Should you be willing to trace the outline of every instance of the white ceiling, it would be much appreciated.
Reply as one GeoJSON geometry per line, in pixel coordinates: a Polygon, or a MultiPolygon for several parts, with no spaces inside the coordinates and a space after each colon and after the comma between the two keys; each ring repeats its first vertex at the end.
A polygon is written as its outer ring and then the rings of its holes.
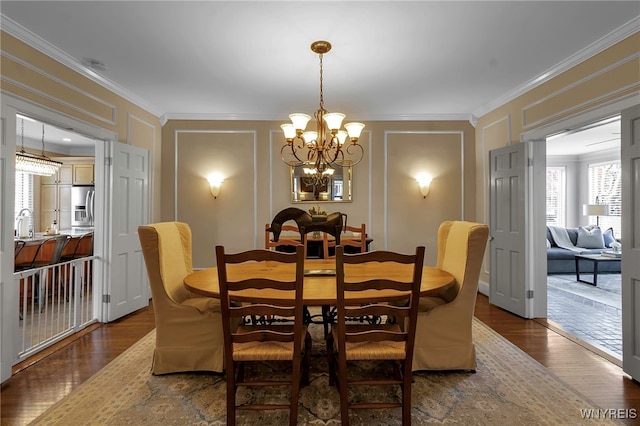
{"type": "Polygon", "coordinates": [[[620,116],[615,116],[587,126],[547,138],[547,155],[556,156],[567,156],[571,155],[575,156],[605,150],[620,149],[620,139],[621,135],[620,116]]]}
{"type": "Polygon", "coordinates": [[[286,120],[289,112],[311,112],[319,107],[319,57],[308,49],[313,41],[323,39],[332,42],[334,48],[324,56],[324,97],[326,109],[347,113],[347,120],[474,119],[526,88],[589,56],[621,33],[639,30],[640,3],[636,1],[409,1],[322,1],[253,1],[1,1],[2,29],[29,40],[51,55],[165,119],[182,118],[286,120]],[[89,57],[105,64],[105,71],[91,69],[81,63],[89,57]]]}

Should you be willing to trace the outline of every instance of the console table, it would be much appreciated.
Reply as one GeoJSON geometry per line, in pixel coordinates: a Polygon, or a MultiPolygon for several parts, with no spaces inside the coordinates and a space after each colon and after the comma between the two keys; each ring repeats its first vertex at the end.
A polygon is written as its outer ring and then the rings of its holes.
{"type": "Polygon", "coordinates": [[[598,254],[579,254],[575,256],[576,277],[577,281],[597,286],[598,268],[599,263],[604,262],[620,262],[622,258],[616,257],[606,256],[598,254]],[[593,263],[593,281],[591,282],[580,279],[580,274],[579,265],[581,260],[584,261],[589,261],[593,263]]]}

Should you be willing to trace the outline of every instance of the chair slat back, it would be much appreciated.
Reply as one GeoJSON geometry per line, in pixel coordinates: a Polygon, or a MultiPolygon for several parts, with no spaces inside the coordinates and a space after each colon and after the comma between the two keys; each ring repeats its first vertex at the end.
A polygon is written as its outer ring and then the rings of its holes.
{"type": "Polygon", "coordinates": [[[78,257],[91,256],[93,253],[93,239],[94,233],[91,232],[84,234],[80,237],[77,245],[74,252],[74,257],[78,257]]]}
{"type": "MultiPolygon", "coordinates": [[[[345,238],[341,237],[340,242],[341,245],[355,247],[360,249],[360,253],[363,253],[367,251],[366,231],[366,226],[363,222],[359,227],[351,226],[347,225],[343,226],[342,233],[348,232],[359,233],[360,239],[350,238],[345,238]]],[[[324,258],[329,258],[329,247],[335,247],[335,240],[329,240],[329,234],[323,232],[323,246],[324,258]]]]}
{"type": "Polygon", "coordinates": [[[302,245],[304,248],[305,256],[306,258],[306,242],[307,238],[305,233],[300,239],[299,228],[295,225],[282,225],[281,231],[286,232],[295,232],[297,236],[286,234],[280,234],[278,241],[274,241],[272,237],[272,233],[270,230],[270,224],[265,224],[265,249],[269,250],[273,249],[277,251],[277,247],[288,246],[294,246],[302,245]]]}
{"type": "Polygon", "coordinates": [[[16,240],[14,243],[14,260],[16,259],[22,250],[25,246],[26,245],[26,241],[22,240],[16,240]]]}
{"type": "Polygon", "coordinates": [[[403,254],[386,251],[377,251],[352,255],[344,254],[344,247],[340,244],[336,249],[337,323],[339,342],[339,351],[345,351],[345,342],[380,341],[386,340],[407,342],[406,353],[411,358],[416,323],[425,248],[421,246],[416,248],[415,254],[403,254]],[[370,330],[365,327],[358,331],[346,333],[346,320],[350,317],[365,317],[370,315],[391,318],[406,325],[401,332],[393,332],[380,329],[370,330]],[[382,274],[373,279],[363,278],[369,275],[366,271],[367,264],[374,264],[395,263],[408,265],[406,280],[384,277],[383,268],[376,268],[376,274],[382,274]],[[363,305],[347,306],[345,295],[349,293],[364,292],[372,289],[381,290],[392,290],[406,294],[409,301],[407,306],[394,303],[387,303],[398,299],[398,292],[387,297],[374,294],[368,297],[358,296],[363,305]]]}
{"type": "MultiPolygon", "coordinates": [[[[258,342],[273,341],[301,341],[303,330],[302,316],[303,304],[304,250],[302,246],[298,244],[295,254],[277,252],[268,250],[251,250],[233,254],[225,253],[224,246],[216,246],[216,255],[217,261],[221,308],[225,338],[225,343],[231,349],[231,343],[254,341],[258,342]],[[294,318],[294,327],[288,331],[265,329],[258,332],[237,334],[232,328],[233,318],[252,318],[274,315],[294,318]],[[250,304],[242,303],[234,297],[234,292],[240,292],[249,289],[260,289],[266,292],[270,290],[289,291],[295,293],[295,302],[278,299],[269,304],[262,303],[250,304]],[[265,262],[265,272],[256,272],[255,276],[248,277],[243,272],[243,279],[230,280],[229,265],[234,265],[238,267],[247,262],[265,262]],[[284,278],[282,268],[278,268],[277,276],[269,276],[268,268],[276,264],[287,264],[291,266],[289,277],[284,278]]],[[[295,350],[299,353],[300,349],[299,345],[294,345],[295,350]]]]}

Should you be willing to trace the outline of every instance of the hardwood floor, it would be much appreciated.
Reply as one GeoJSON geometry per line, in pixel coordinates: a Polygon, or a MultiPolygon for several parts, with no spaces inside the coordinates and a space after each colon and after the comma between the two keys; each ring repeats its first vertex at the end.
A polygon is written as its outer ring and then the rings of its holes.
{"type": "MultiPolygon", "coordinates": [[[[154,328],[153,309],[148,307],[112,323],[99,326],[38,361],[27,366],[1,385],[0,421],[2,425],[26,425],[53,404],[67,395],[134,343],[154,328]]],[[[616,365],[548,328],[541,322],[522,319],[488,303],[487,297],[479,294],[476,306],[476,317],[495,330],[550,370],[555,375],[593,402],[595,406],[583,408],[622,409],[635,409],[640,416],[640,385],[631,379],[616,365]]],[[[638,424],[638,419],[621,420],[627,424],[638,424]]]]}

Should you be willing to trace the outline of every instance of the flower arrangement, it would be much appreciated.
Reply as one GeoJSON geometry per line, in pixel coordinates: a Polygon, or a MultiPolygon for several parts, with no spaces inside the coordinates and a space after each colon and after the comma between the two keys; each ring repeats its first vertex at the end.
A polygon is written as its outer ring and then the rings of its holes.
{"type": "Polygon", "coordinates": [[[312,216],[326,216],[327,214],[327,212],[321,209],[319,205],[317,207],[315,206],[312,207],[308,210],[309,212],[312,216]]]}

